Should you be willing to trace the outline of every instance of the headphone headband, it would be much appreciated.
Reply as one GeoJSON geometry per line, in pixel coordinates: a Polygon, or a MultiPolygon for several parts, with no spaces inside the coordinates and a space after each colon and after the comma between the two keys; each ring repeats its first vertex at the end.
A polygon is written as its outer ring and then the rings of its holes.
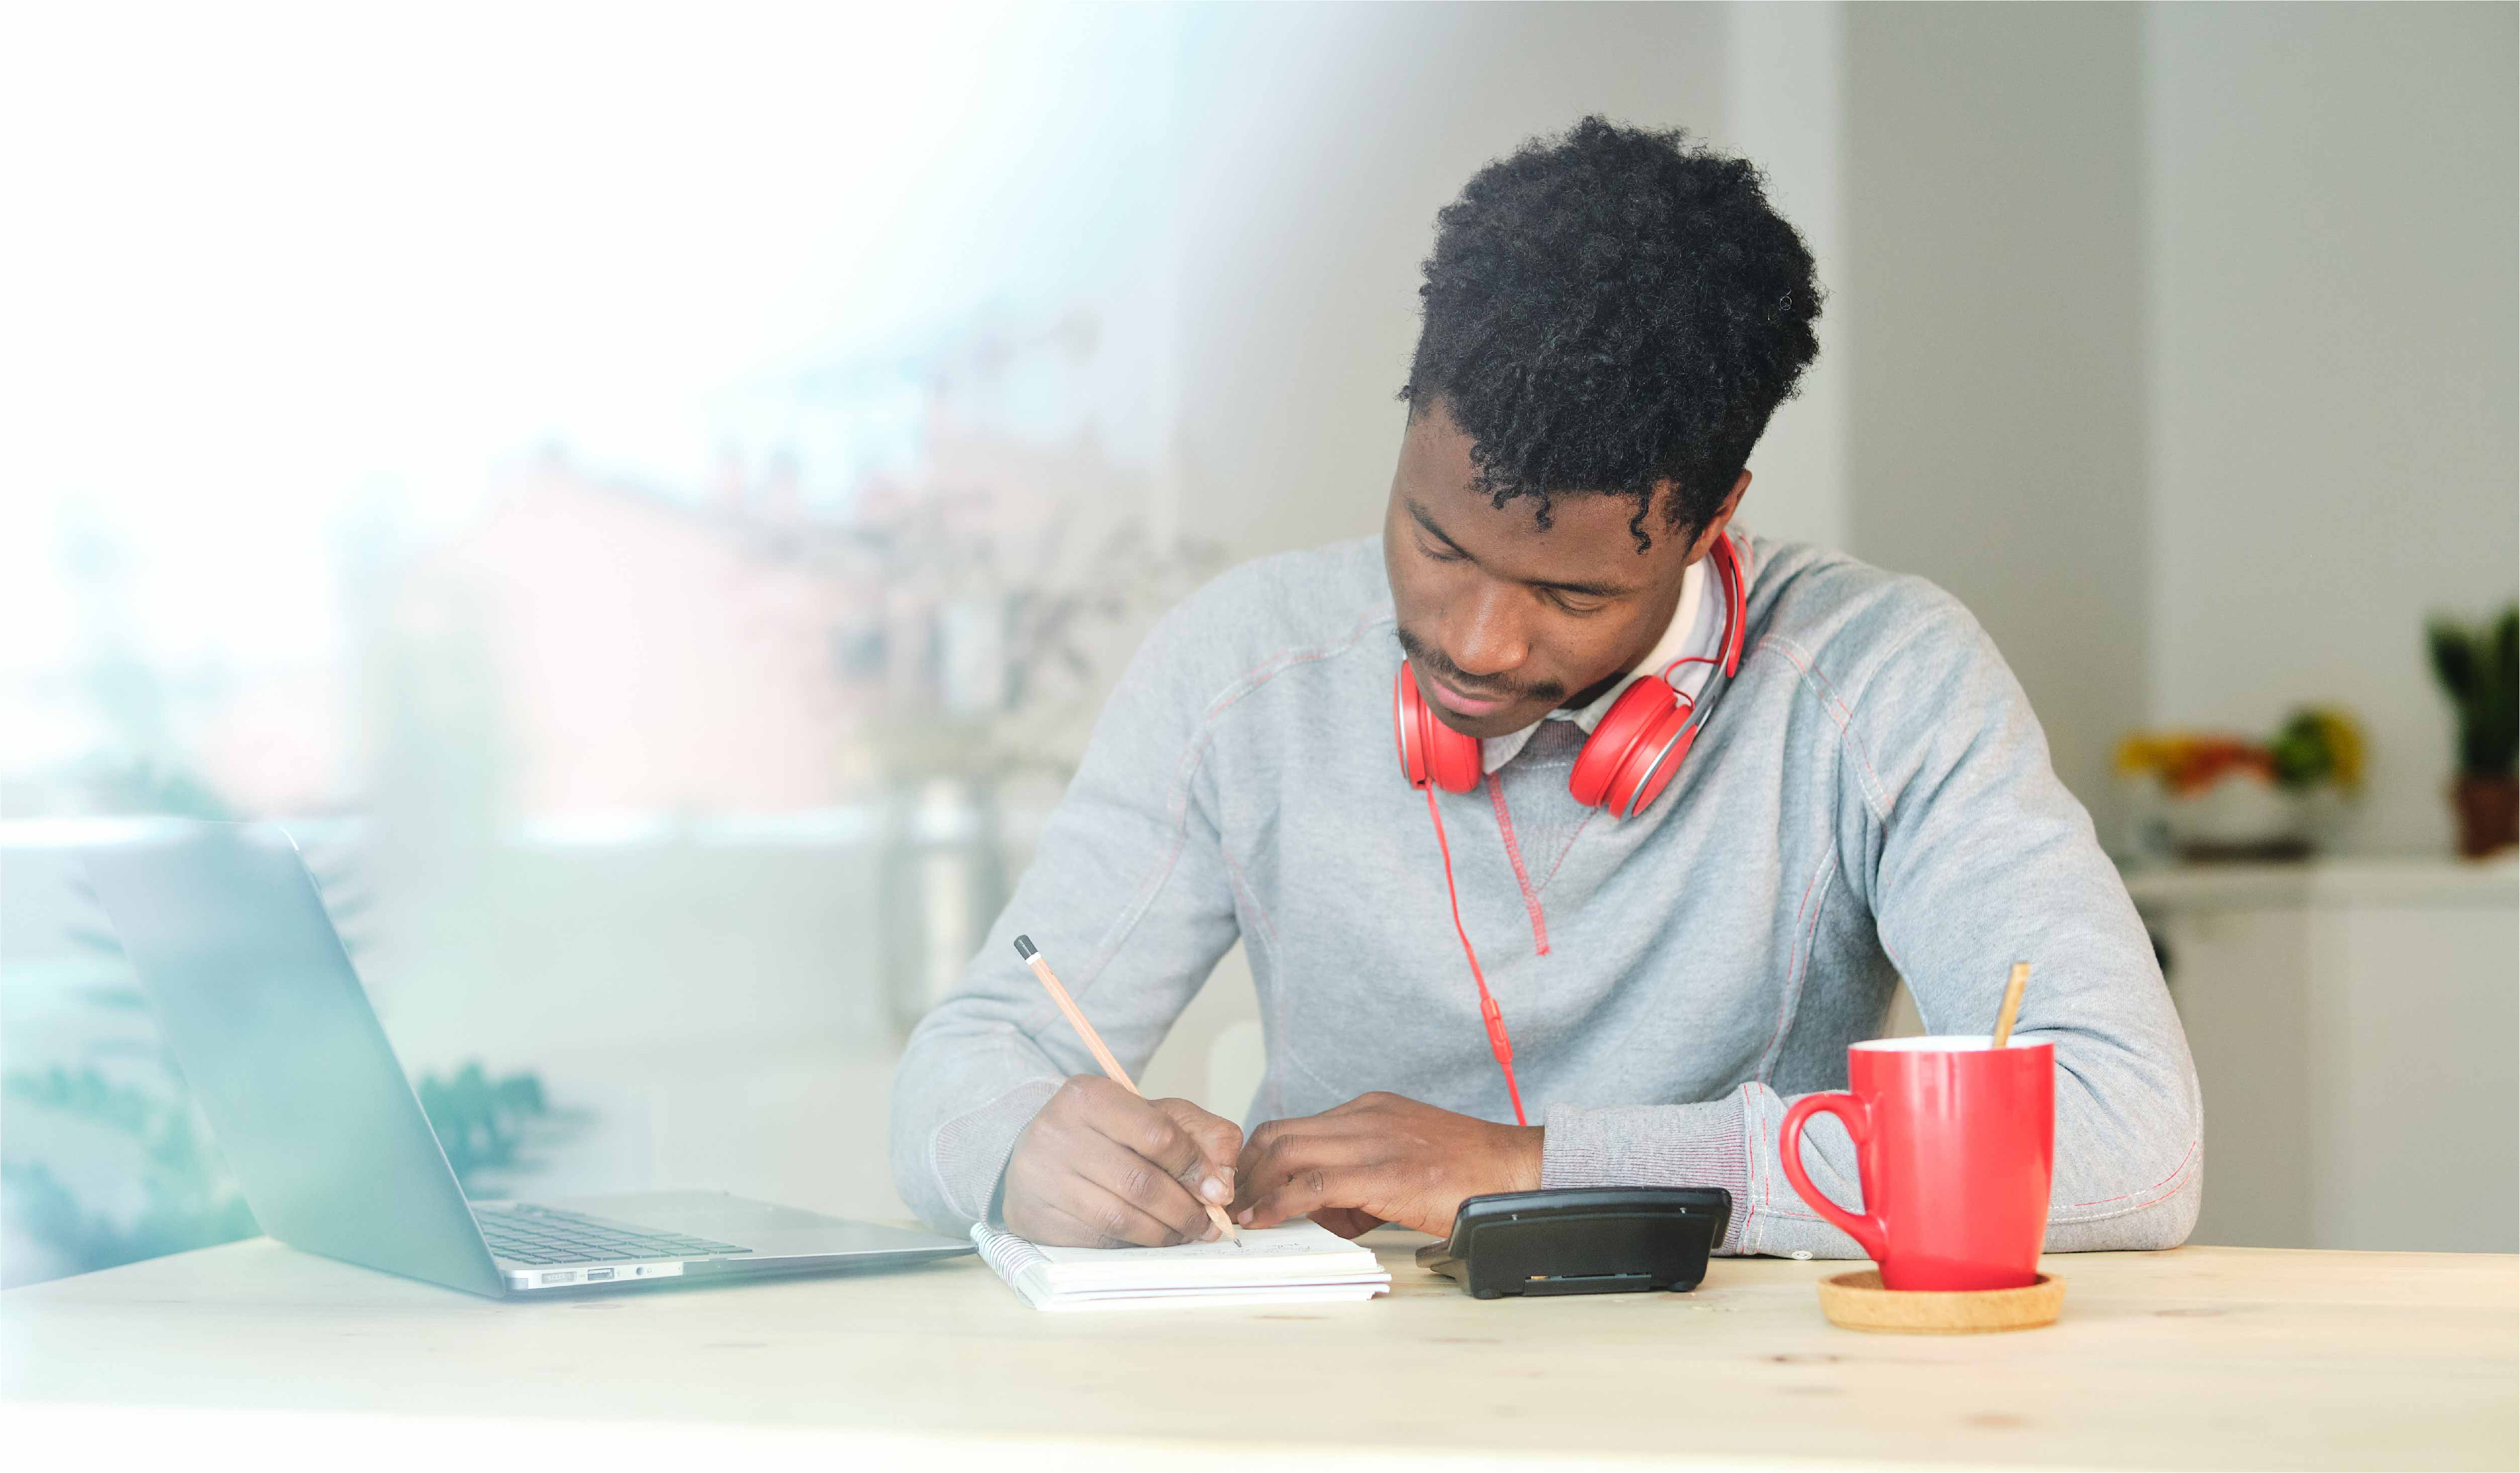
{"type": "Polygon", "coordinates": [[[1746,633],[1746,577],[1729,528],[1718,540],[1709,556],[1727,589],[1728,629],[1722,653],[1724,674],[1729,680],[1736,673],[1746,633]]]}

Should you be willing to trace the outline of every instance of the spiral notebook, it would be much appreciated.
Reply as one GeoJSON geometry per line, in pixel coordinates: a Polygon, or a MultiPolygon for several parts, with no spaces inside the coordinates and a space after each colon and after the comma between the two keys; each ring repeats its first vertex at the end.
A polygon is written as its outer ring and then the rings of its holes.
{"type": "Polygon", "coordinates": [[[1164,1248],[1093,1249],[1040,1245],[985,1224],[975,1225],[970,1233],[981,1257],[1034,1308],[1049,1311],[1117,1310],[1366,1300],[1388,1291],[1390,1276],[1372,1252],[1305,1220],[1273,1228],[1243,1230],[1238,1241],[1198,1242],[1164,1248]]]}

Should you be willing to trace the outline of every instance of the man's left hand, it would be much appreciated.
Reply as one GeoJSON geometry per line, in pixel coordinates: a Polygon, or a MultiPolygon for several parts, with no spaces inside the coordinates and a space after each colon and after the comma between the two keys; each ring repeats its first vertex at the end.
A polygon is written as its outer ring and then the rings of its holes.
{"type": "Polygon", "coordinates": [[[1462,1199],[1484,1193],[1537,1189],[1541,1183],[1543,1128],[1495,1124],[1382,1092],[1363,1095],[1317,1116],[1272,1121],[1258,1127],[1243,1147],[1236,1175],[1238,1190],[1233,1213],[1244,1227],[1268,1228],[1306,1214],[1341,1236],[1354,1237],[1385,1220],[1437,1235],[1448,1234],[1462,1199]]]}

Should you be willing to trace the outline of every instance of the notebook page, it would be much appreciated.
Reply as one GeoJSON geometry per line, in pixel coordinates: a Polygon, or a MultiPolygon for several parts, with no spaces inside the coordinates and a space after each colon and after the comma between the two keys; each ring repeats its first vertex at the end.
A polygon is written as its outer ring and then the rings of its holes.
{"type": "Polygon", "coordinates": [[[1379,1264],[1371,1253],[1308,1221],[1243,1232],[1239,1241],[1192,1242],[1172,1247],[1106,1250],[1053,1247],[1038,1247],[1046,1262],[1041,1277],[1052,1287],[1153,1287],[1262,1282],[1298,1278],[1311,1279],[1341,1272],[1379,1272],[1379,1264]]]}
{"type": "Polygon", "coordinates": [[[1324,1285],[1301,1284],[1260,1288],[1227,1287],[1128,1294],[1101,1293],[1048,1295],[1018,1283],[1018,1293],[1036,1310],[1058,1312],[1124,1311],[1365,1302],[1389,1291],[1387,1279],[1351,1284],[1324,1285]]]}
{"type": "Polygon", "coordinates": [[[1373,1254],[1307,1221],[1272,1228],[1244,1230],[1239,1241],[1196,1242],[1163,1248],[1097,1249],[1039,1245],[986,1225],[975,1226],[971,1234],[984,1259],[1011,1282],[1037,1284],[1045,1290],[1157,1290],[1182,1287],[1252,1285],[1386,1277],[1373,1254]]]}

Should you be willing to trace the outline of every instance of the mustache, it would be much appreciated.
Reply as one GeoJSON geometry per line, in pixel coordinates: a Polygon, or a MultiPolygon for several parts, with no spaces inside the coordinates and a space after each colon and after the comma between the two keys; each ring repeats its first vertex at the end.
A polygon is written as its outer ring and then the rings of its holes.
{"type": "Polygon", "coordinates": [[[1427,672],[1463,694],[1482,699],[1546,699],[1554,704],[1563,701],[1567,692],[1560,683],[1546,680],[1524,689],[1508,686],[1499,689],[1494,681],[1471,676],[1442,653],[1440,649],[1404,627],[1396,627],[1397,639],[1415,668],[1427,672]]]}

